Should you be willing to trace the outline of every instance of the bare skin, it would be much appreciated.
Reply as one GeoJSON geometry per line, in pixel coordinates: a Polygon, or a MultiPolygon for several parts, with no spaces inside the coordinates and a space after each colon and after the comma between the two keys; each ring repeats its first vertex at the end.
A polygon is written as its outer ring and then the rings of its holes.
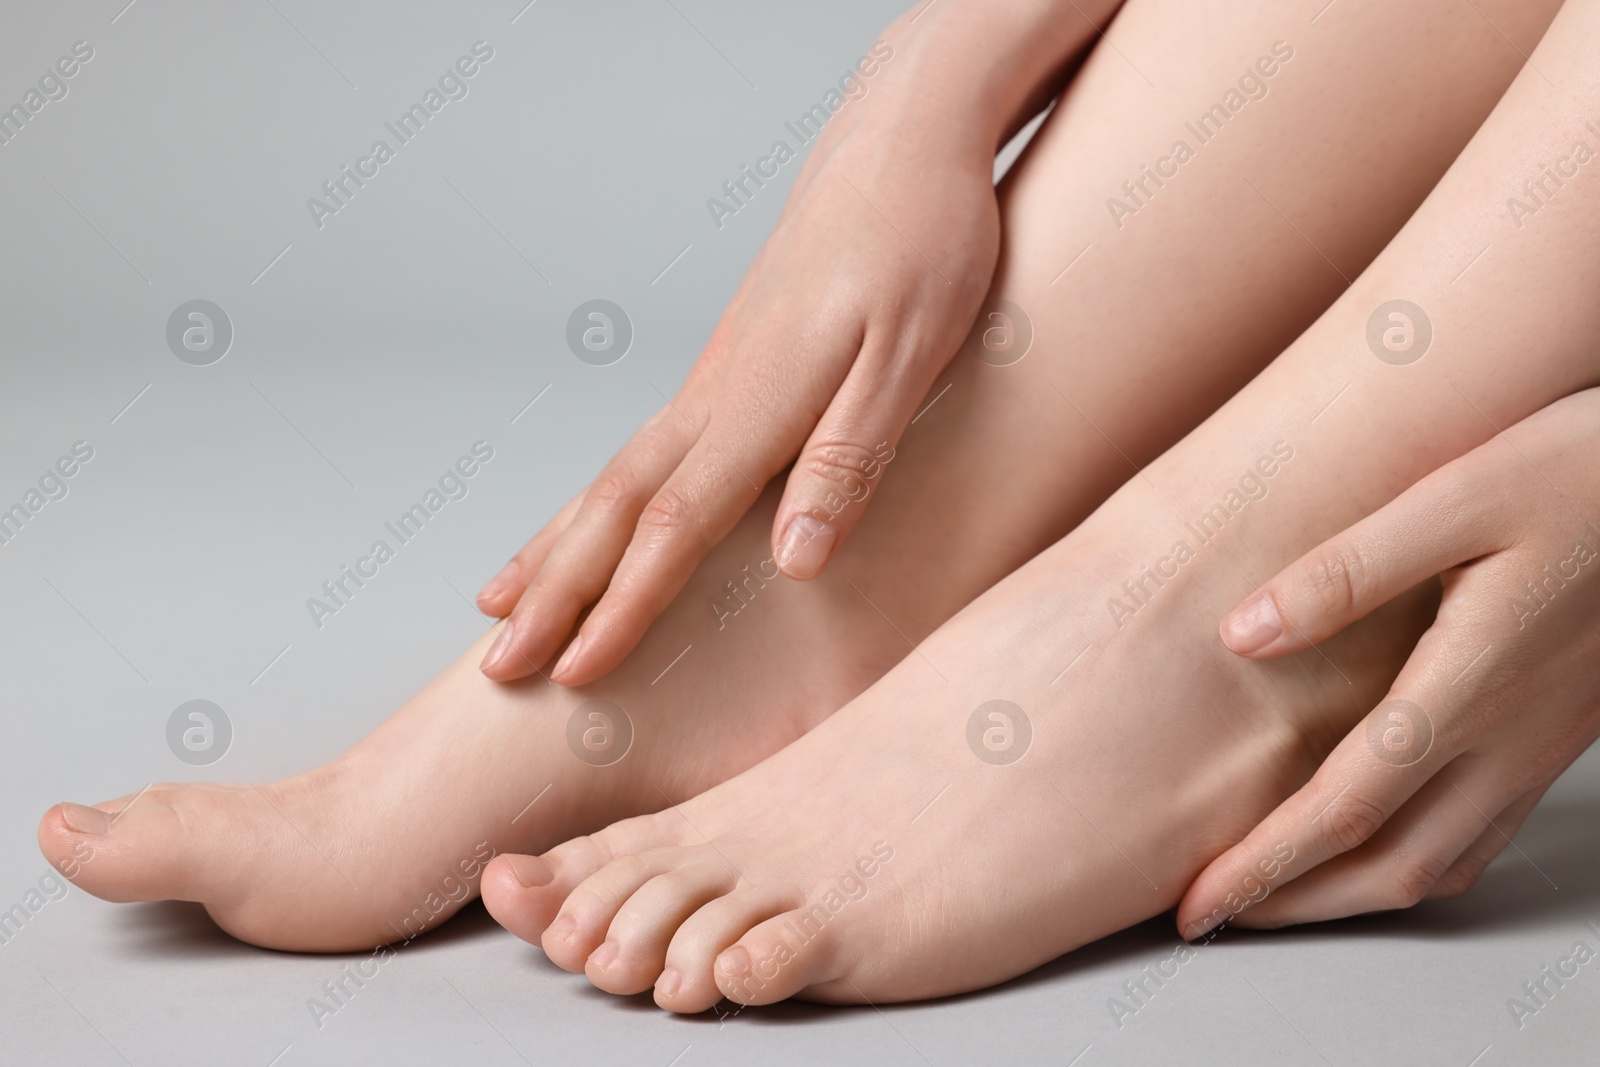
{"type": "MultiPolygon", "coordinates": [[[[1120,231],[1106,214],[1105,199],[1241,73],[1234,52],[1255,56],[1288,30],[1255,11],[1201,20],[1168,3],[1132,7],[1115,31],[1128,53],[1182,89],[1158,100],[1115,52],[1097,52],[1001,192],[1002,246],[994,295],[1028,309],[1036,340],[1020,363],[994,367],[970,351],[959,354],[872,487],[870,512],[818,581],[767,580],[778,489],[772,488],[709,554],[624,664],[599,682],[568,690],[535,676],[514,685],[492,683],[475,669],[491,639],[488,634],[371,736],[325,767],[268,786],[157,786],[136,800],[53,808],[40,824],[40,845],[54,862],[87,845],[97,857],[77,870],[78,885],[109,900],[198,900],[234,936],[269,947],[328,951],[367,947],[437,925],[474,893],[482,854],[531,851],[697,794],[779,750],[865,689],[958,609],[1082,521],[1133,469],[1161,453],[1315,318],[1344,283],[1301,232],[1352,273],[1376,253],[1486,114],[1518,59],[1497,35],[1476,23],[1439,22],[1442,0],[1400,14],[1358,6],[1275,75],[1272,91],[1120,231]],[[568,718],[581,703],[599,697],[621,706],[634,724],[631,750],[613,766],[590,766],[567,746],[568,718]],[[1424,63],[1397,61],[1443,31],[1455,36],[1424,63]],[[1381,171],[1340,147],[1358,141],[1385,156],[1381,171]],[[1373,129],[1365,117],[1380,101],[1402,122],[1373,129]],[[1231,32],[1235,39],[1197,54],[1184,41],[1231,32]],[[1349,55],[1368,57],[1367,77],[1348,78],[1349,55]],[[1244,167],[1278,209],[1251,194],[1239,175],[1244,167]],[[1089,243],[1096,246],[1064,276],[1061,271],[1089,243]],[[95,827],[91,811],[124,813],[95,827]],[[1189,17],[1193,33],[1171,33],[1189,17]]],[[[1520,8],[1500,24],[1523,34],[1534,17],[1520,8]]]]}
{"type": "Polygon", "coordinates": [[[779,571],[799,581],[816,578],[872,505],[851,491],[880,446],[894,448],[921,407],[929,386],[965,338],[990,284],[1000,243],[1000,214],[991,176],[1000,142],[1048,100],[1070,56],[1087,45],[1121,0],[1032,0],[1002,6],[956,0],[910,10],[887,29],[840,87],[856,96],[819,133],[776,226],[679,393],[629,441],[590,487],[552,520],[479,594],[483,610],[510,618],[481,665],[488,676],[503,680],[527,676],[566,644],[549,673],[567,686],[591,682],[619,663],[713,545],[733,527],[771,479],[787,483],[772,523],[772,557],[779,571]],[[578,617],[592,605],[570,643],[578,617]]]}
{"type": "Polygon", "coordinates": [[[1008,295],[1073,368],[1057,385],[1138,463],[1148,461],[1146,427],[1185,430],[1244,383],[1263,362],[1244,354],[1270,336],[1274,355],[1366,264],[1424,195],[1508,82],[1525,50],[1549,21],[1554,2],[1349,3],[1311,24],[1322,5],[1250,2],[1203,21],[1152,3],[1122,9],[1094,60],[1093,89],[1081,78],[1065,102],[1075,135],[1052,138],[1061,149],[1031,166],[999,213],[988,180],[995,147],[1076,50],[1094,41],[1117,2],[1041,0],[998,6],[973,0],[920,5],[884,33],[895,55],[868,81],[872,93],[825,128],[776,229],[681,391],[479,596],[483,609],[512,621],[482,665],[494,679],[522,678],[544,663],[562,684],[585,684],[613,668],[766,482],[795,460],[771,528],[775,563],[791,578],[814,579],[873,505],[837,508],[857,465],[881,442],[896,444],[969,326],[984,294],[1008,295]],[[1202,383],[1172,368],[1229,343],[1204,331],[1222,328],[1243,352],[1219,356],[1202,383]],[[1091,352],[1116,357],[1115,396],[1102,407],[1091,352]],[[1297,276],[1259,288],[1270,264],[1292,264],[1297,276]],[[1219,318],[1213,311],[1242,308],[1240,287],[1257,290],[1249,312],[1219,318]],[[1098,329],[1116,316],[1141,341],[1098,329]],[[1085,274],[1120,280],[1114,290],[1084,280],[1085,274]],[[1064,287],[1107,301],[1080,304],[1064,287]],[[1195,156],[1172,152],[1182,138],[1195,156]]]}
{"type": "Polygon", "coordinates": [[[1503,849],[1550,785],[1600,734],[1600,680],[1590,668],[1600,648],[1600,584],[1592,580],[1600,551],[1600,471],[1592,461],[1592,444],[1600,438],[1600,390],[1590,389],[1558,401],[1425,478],[1389,505],[1299,559],[1223,621],[1223,637],[1234,652],[1263,658],[1290,652],[1330,635],[1398,593],[1442,572],[1446,592],[1435,624],[1419,643],[1394,689],[1412,694],[1407,704],[1384,709],[1380,749],[1347,737],[1307,785],[1207,869],[1188,891],[1179,917],[1230,914],[1233,925],[1269,927],[1336,918],[1463,894],[1503,849]],[[1226,896],[1270,843],[1279,840],[1297,852],[1294,868],[1231,901],[1226,896]],[[1362,799],[1372,819],[1345,825],[1346,836],[1328,834],[1311,816],[1342,790],[1362,799]],[[1463,649],[1479,649],[1466,670],[1455,665],[1463,649]],[[1263,601],[1273,604],[1268,618],[1250,608],[1263,601]]]}
{"type": "MultiPolygon", "coordinates": [[[[619,823],[538,857],[500,857],[484,876],[484,900],[497,920],[600,988],[620,995],[652,990],[658,1005],[676,1012],[701,1012],[723,999],[762,1005],[796,995],[832,1003],[921,999],[983,987],[1024,972],[1076,946],[1172,907],[1195,871],[1310,773],[1318,753],[1381,696],[1432,607],[1417,598],[1318,653],[1305,653],[1258,678],[1205,638],[1215,628],[1203,605],[1237,593],[1239,545],[1265,534],[1274,496],[1236,520],[1120,631],[1109,621],[1105,601],[1185,533],[1181,516],[1208,507],[1201,494],[1174,491],[1169,468],[1150,472],[1160,491],[1135,482],[1077,531],[978,599],[873,687],[809,734],[749,772],[669,810],[619,823]]],[[[1220,497],[1228,483],[1205,486],[1220,497]]]]}
{"type": "MultiPolygon", "coordinates": [[[[1309,778],[1328,752],[1366,744],[1390,700],[1427,700],[1427,687],[1468,666],[1479,647],[1430,648],[1422,669],[1394,679],[1432,610],[1421,589],[1319,647],[1274,660],[1248,661],[1216,640],[1217,622],[1242,596],[1302,554],[1521,419],[1600,380],[1600,306],[1587,296],[1600,287],[1600,184],[1568,181],[1519,229],[1506,213],[1506,197],[1568,148],[1600,106],[1600,2],[1567,5],[1496,111],[1396,240],[1311,330],[1196,431],[1127,484],[1078,529],[973,603],[858,699],[772,759],[673,809],[625,821],[537,857],[501,857],[484,876],[485,902],[500,921],[603,989],[625,994],[653,988],[657,1003],[674,1011],[701,1011],[723,997],[758,1005],[797,995],[830,1002],[895,1001],[955,993],[1002,981],[1086,942],[1177,905],[1196,876],[1309,778]],[[1431,321],[1432,342],[1421,346],[1383,310],[1398,292],[1428,310],[1408,312],[1410,329],[1431,321]],[[1462,274],[1485,243],[1496,253],[1462,274]]],[[[1276,828],[1286,848],[1258,835],[1208,874],[1180,915],[1190,936],[1204,927],[1194,908],[1269,858],[1295,873],[1360,840],[1382,821],[1360,779],[1352,790],[1321,780],[1276,828]]]]}

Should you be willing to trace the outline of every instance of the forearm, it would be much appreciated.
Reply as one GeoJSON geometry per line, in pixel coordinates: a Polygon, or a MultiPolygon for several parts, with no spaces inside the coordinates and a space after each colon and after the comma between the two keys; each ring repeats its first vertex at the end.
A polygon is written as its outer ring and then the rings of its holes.
{"type": "MultiPolygon", "coordinates": [[[[1253,562],[1273,568],[1382,506],[1422,478],[1504,431],[1514,447],[1519,422],[1564,396],[1600,383],[1600,256],[1600,63],[1600,1],[1568,0],[1510,89],[1405,227],[1324,316],[1191,439],[1190,458],[1232,451],[1234,462],[1282,440],[1304,458],[1295,478],[1275,488],[1274,520],[1293,527],[1282,544],[1253,562]],[[1338,482],[1337,498],[1321,483],[1338,482]]],[[[1178,484],[1185,476],[1179,446],[1149,476],[1159,484],[1178,484]]],[[[1538,479],[1543,472],[1529,465],[1525,476],[1538,479]]],[[[1365,166],[1379,168],[1383,160],[1368,156],[1365,166]]]]}
{"type": "Polygon", "coordinates": [[[890,26],[884,37],[902,63],[885,85],[885,113],[945,124],[946,132],[969,150],[986,153],[991,159],[1000,146],[1057,92],[1062,73],[1093,43],[1120,5],[1121,0],[1032,0],[1016,3],[996,3],[991,0],[938,0],[914,7],[890,26]]]}
{"type": "Polygon", "coordinates": [[[1065,72],[1090,45],[1120,5],[1121,0],[1028,0],[1016,3],[995,3],[990,0],[936,0],[916,6],[893,22],[882,35],[875,75],[868,83],[868,97],[830,123],[812,159],[823,160],[835,149],[855,139],[881,139],[909,162],[963,160],[988,167],[999,147],[1055,94],[1065,72]]]}
{"type": "Polygon", "coordinates": [[[1351,399],[1401,406],[1406,423],[1423,430],[1434,461],[1450,459],[1564,395],[1600,383],[1600,258],[1593,252],[1600,243],[1600,1],[1569,0],[1500,103],[1419,210],[1341,302],[1348,344],[1323,366],[1328,397],[1349,382],[1351,399]],[[1415,324],[1389,318],[1383,309],[1399,298],[1416,306],[1415,324]]]}

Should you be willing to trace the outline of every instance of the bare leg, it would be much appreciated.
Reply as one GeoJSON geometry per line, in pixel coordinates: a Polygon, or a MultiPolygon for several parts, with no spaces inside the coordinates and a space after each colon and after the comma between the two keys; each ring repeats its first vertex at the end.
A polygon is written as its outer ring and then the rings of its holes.
{"type": "MultiPolygon", "coordinates": [[[[1600,136],[1584,124],[1599,109],[1600,1],[1570,0],[1501,104],[1416,215],[1351,290],[1259,377],[1065,538],[967,607],[856,701],[765,763],[673,810],[625,821],[521,864],[549,884],[522,890],[503,861],[486,875],[485,895],[496,915],[564,965],[619,993],[654,987],[658,1003],[679,1011],[702,1010],[721,997],[761,1004],[798,994],[836,1002],[938,996],[997,982],[1176,903],[1196,874],[1307,778],[1334,743],[1349,735],[1383,759],[1384,694],[1426,706],[1481,654],[1481,647],[1441,648],[1433,669],[1390,682],[1431,614],[1438,587],[1417,590],[1324,645],[1269,664],[1232,656],[1217,637],[1217,620],[1260,581],[1440,465],[1556,399],[1599,381],[1600,309],[1590,297],[1600,286],[1600,185],[1573,176],[1600,136]],[[1506,202],[1549,165],[1570,179],[1547,189],[1530,220],[1506,202]]],[[[1347,841],[1373,824],[1371,801],[1348,791],[1310,815],[1316,833],[1347,841]]],[[[1446,768],[1441,783],[1460,782],[1482,819],[1518,799],[1490,795],[1471,762],[1446,768]]],[[[1244,877],[1294,863],[1293,848],[1240,858],[1238,895],[1256,891],[1244,877]]]]}
{"type": "MultiPolygon", "coordinates": [[[[856,695],[967,602],[1073,527],[1130,473],[1182,434],[1318,314],[1344,283],[1302,232],[1351,275],[1379,248],[1470,134],[1511,76],[1518,58],[1489,27],[1455,19],[1453,2],[1427,0],[1398,12],[1349,0],[1312,30],[1265,2],[1203,17],[1163,3],[1131,7],[1111,31],[1134,63],[1162,77],[1158,93],[1113,50],[1098,50],[1009,183],[1003,205],[1008,236],[995,296],[1025,308],[1036,332],[1030,353],[1011,367],[960,355],[874,490],[881,498],[825,577],[811,584],[765,579],[773,493],[715,550],[621,670],[584,689],[488,683],[475,668],[488,641],[480,641],[371,736],[328,766],[270,786],[158,786],[109,827],[91,811],[119,812],[125,801],[51,809],[39,829],[42,849],[58,863],[86,843],[97,857],[78,871],[77,884],[109,900],[200,900],[228,932],[278,948],[340,950],[407,936],[448,916],[472,893],[485,855],[534,849],[700,792],[779,749],[856,695]],[[1296,54],[1191,162],[1117,230],[1105,200],[1154,159],[1279,39],[1291,40],[1296,54]],[[567,743],[571,714],[590,699],[613,701],[633,724],[630,751],[609,767],[584,762],[567,743]],[[1376,126],[1367,117],[1381,99],[1388,121],[1376,126]],[[1420,47],[1442,31],[1452,47],[1420,47]],[[1385,160],[1373,168],[1354,143],[1385,160]]],[[[1552,5],[1485,4],[1512,33],[1534,34],[1552,5]]]]}

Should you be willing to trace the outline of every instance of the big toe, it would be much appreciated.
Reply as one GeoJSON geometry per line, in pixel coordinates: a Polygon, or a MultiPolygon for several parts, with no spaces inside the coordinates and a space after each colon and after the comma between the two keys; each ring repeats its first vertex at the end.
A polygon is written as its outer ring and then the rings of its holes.
{"type": "Polygon", "coordinates": [[[187,793],[194,787],[154,786],[138,795],[89,807],[73,803],[59,803],[46,812],[37,831],[41,850],[54,867],[80,888],[104,900],[122,902],[175,899],[208,903],[227,903],[239,890],[237,865],[225,861],[240,851],[229,847],[230,832],[219,833],[214,818],[199,818],[200,808],[187,793]]]}

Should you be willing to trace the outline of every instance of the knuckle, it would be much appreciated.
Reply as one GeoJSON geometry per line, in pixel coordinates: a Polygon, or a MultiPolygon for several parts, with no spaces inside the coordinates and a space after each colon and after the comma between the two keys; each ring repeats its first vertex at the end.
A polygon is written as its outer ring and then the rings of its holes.
{"type": "Polygon", "coordinates": [[[638,481],[629,470],[619,467],[612,467],[602,472],[586,493],[585,505],[607,515],[627,512],[637,508],[642,492],[638,481]]]}
{"type": "Polygon", "coordinates": [[[797,469],[812,478],[829,484],[849,499],[860,500],[867,494],[869,482],[867,472],[874,470],[878,462],[874,450],[868,447],[846,442],[827,442],[808,449],[798,462],[797,469]]]}
{"type": "Polygon", "coordinates": [[[664,486],[645,504],[638,521],[638,529],[652,537],[673,536],[690,525],[694,510],[688,497],[681,491],[671,486],[664,486]]]}
{"type": "Polygon", "coordinates": [[[1381,806],[1348,789],[1329,804],[1319,820],[1325,837],[1340,851],[1349,851],[1369,840],[1384,823],[1386,815],[1381,806]]]}
{"type": "Polygon", "coordinates": [[[1319,609],[1332,616],[1343,616],[1355,608],[1364,574],[1364,564],[1359,553],[1352,545],[1325,546],[1308,563],[1305,573],[1305,583],[1310,596],[1319,609]]]}
{"type": "Polygon", "coordinates": [[[1432,854],[1405,858],[1393,873],[1392,882],[1385,899],[1391,908],[1409,908],[1422,901],[1445,874],[1448,867],[1447,862],[1432,854]]]}
{"type": "Polygon", "coordinates": [[[1462,896],[1475,885],[1488,865],[1488,860],[1472,857],[1460,861],[1437,880],[1428,893],[1429,897],[1435,899],[1451,899],[1462,896]]]}

